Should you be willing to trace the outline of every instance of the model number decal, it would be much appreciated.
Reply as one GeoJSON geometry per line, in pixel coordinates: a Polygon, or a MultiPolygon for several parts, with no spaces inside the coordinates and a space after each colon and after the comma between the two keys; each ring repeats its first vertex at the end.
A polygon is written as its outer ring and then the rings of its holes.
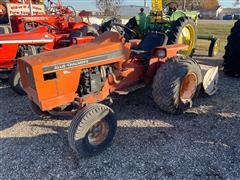
{"type": "Polygon", "coordinates": [[[98,62],[98,61],[109,60],[123,56],[123,51],[121,50],[117,50],[119,51],[115,51],[101,55],[91,57],[80,59],[71,60],[71,61],[63,63],[55,64],[56,65],[47,66],[43,67],[43,72],[48,72],[52,71],[61,70],[74,67],[78,67],[79,66],[88,64],[98,62]]]}

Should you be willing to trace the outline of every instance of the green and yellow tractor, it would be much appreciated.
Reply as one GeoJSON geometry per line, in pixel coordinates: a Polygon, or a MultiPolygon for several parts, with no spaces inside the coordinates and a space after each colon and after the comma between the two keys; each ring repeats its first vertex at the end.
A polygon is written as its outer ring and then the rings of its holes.
{"type": "Polygon", "coordinates": [[[152,0],[152,9],[148,17],[144,12],[140,12],[136,17],[131,18],[127,24],[127,26],[135,31],[137,35],[137,38],[141,38],[146,34],[150,32],[154,32],[163,33],[168,36],[168,44],[184,44],[190,46],[187,50],[182,52],[182,54],[187,55],[192,55],[196,47],[197,39],[201,39],[210,40],[211,44],[209,50],[209,56],[214,56],[218,54],[219,44],[219,39],[215,38],[204,35],[198,36],[197,29],[197,25],[199,14],[197,11],[188,11],[178,10],[178,6],[176,2],[171,2],[165,5],[165,9],[163,4],[163,0],[152,0]]]}

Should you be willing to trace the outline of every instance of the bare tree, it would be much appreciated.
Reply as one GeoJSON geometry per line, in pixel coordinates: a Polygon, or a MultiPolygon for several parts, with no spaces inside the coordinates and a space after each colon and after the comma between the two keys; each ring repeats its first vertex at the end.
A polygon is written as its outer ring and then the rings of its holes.
{"type": "Polygon", "coordinates": [[[178,4],[180,10],[181,9],[185,9],[189,10],[196,9],[199,7],[200,3],[201,0],[165,0],[163,1],[165,6],[167,4],[170,2],[174,2],[178,4]]]}
{"type": "Polygon", "coordinates": [[[99,10],[104,14],[102,15],[108,16],[117,15],[117,14],[119,10],[120,5],[124,4],[123,3],[123,0],[96,0],[96,5],[99,10]]]}

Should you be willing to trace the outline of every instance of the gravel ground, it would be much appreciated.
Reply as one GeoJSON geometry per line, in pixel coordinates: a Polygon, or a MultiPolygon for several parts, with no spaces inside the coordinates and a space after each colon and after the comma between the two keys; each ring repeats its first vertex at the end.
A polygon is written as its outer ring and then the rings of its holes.
{"type": "MultiPolygon", "coordinates": [[[[240,80],[227,77],[220,73],[219,91],[216,95],[210,98],[206,97],[199,98],[194,108],[182,115],[178,116],[170,115],[160,111],[153,101],[151,95],[151,89],[143,89],[129,95],[115,99],[115,103],[113,107],[117,115],[119,127],[112,146],[101,154],[95,157],[83,159],[76,159],[72,154],[68,146],[67,137],[67,128],[70,122],[65,120],[41,119],[32,113],[28,107],[28,101],[26,97],[20,97],[13,93],[6,83],[0,84],[0,161],[0,179],[96,179],[94,178],[103,179],[240,179],[240,80]]],[[[202,64],[221,64],[221,60],[207,60],[206,57],[201,56],[197,57],[202,64]]]]}

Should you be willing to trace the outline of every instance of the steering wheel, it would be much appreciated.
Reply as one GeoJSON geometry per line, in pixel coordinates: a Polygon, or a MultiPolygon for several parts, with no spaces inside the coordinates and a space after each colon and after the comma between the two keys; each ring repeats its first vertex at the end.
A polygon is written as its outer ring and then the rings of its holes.
{"type": "Polygon", "coordinates": [[[133,30],[119,23],[115,23],[115,22],[108,24],[110,26],[106,27],[105,27],[109,32],[112,29],[114,29],[123,36],[125,37],[123,38],[125,38],[127,42],[131,39],[133,38],[131,37],[137,36],[137,33],[133,30]]]}

